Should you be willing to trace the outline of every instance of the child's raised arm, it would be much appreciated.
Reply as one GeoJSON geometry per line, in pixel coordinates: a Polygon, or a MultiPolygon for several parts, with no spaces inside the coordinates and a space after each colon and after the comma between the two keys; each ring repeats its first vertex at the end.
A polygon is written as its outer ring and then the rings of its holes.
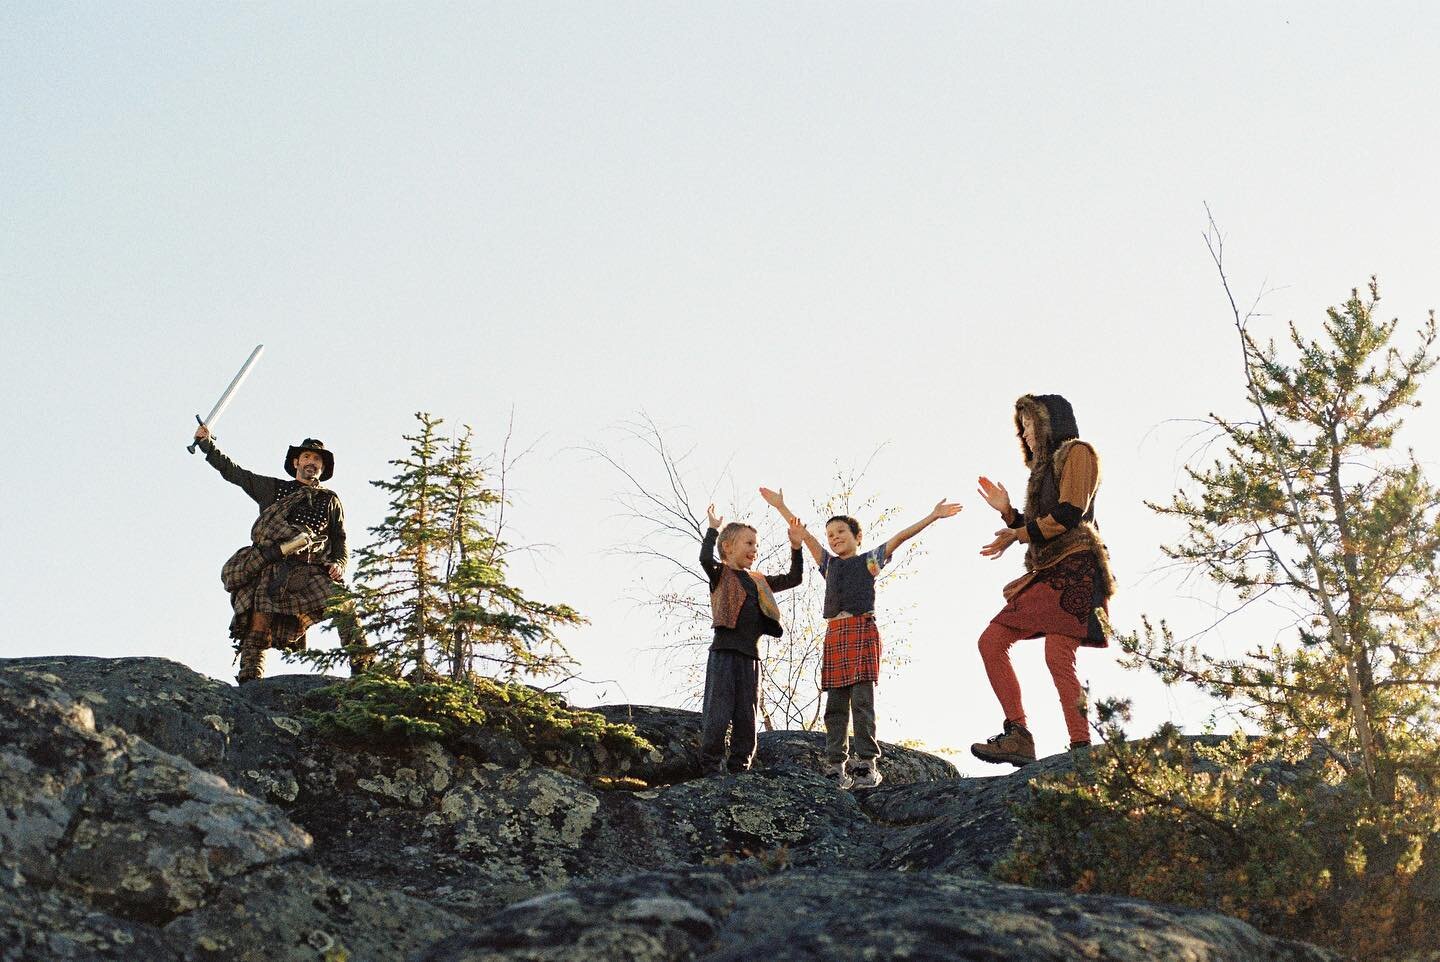
{"type": "Polygon", "coordinates": [[[800,551],[806,530],[798,518],[792,518],[788,523],[787,532],[791,549],[791,567],[785,575],[765,575],[772,592],[778,593],[798,586],[802,583],[804,570],[800,551]]]}
{"type": "MultiPolygon", "coordinates": [[[[759,493],[764,500],[778,511],[788,524],[796,520],[796,516],[785,504],[783,497],[783,489],[776,491],[761,486],[759,493]]],[[[801,527],[803,542],[809,550],[816,564],[822,564],[825,557],[825,552],[819,540],[807,529],[801,527]]]]}
{"type": "Polygon", "coordinates": [[[936,520],[953,516],[963,510],[963,506],[958,503],[950,503],[942,499],[928,515],[920,521],[906,528],[891,538],[885,545],[886,557],[892,557],[901,545],[922,531],[936,520]]]}
{"type": "Polygon", "coordinates": [[[708,528],[702,540],[700,551],[700,563],[711,583],[713,589],[721,566],[715,557],[715,551],[719,530],[723,523],[723,518],[715,514],[714,504],[707,506],[708,528]]]}

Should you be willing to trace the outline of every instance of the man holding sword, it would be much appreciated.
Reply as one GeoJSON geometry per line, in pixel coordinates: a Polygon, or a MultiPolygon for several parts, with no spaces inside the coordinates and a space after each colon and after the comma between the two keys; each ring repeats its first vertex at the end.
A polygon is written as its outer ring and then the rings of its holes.
{"type": "Polygon", "coordinates": [[[272,647],[284,650],[304,650],[307,627],[333,615],[353,672],[360,672],[370,665],[371,653],[359,633],[353,610],[331,610],[331,600],[344,574],[349,559],[342,504],[336,493],[320,485],[334,473],[334,455],[318,440],[309,438],[287,450],[284,467],[290,479],[259,475],[242,468],[217,448],[206,425],[201,424],[194,433],[195,442],[222,477],[241,488],[260,507],[260,515],[252,527],[250,544],[238,550],[225,564],[221,578],[231,595],[233,612],[230,632],[239,649],[240,668],[236,681],[242,684],[263,677],[265,651],[272,647]]]}
{"type": "Polygon", "coordinates": [[[251,530],[251,543],[236,551],[222,568],[222,583],[231,596],[233,613],[229,632],[238,650],[240,666],[237,682],[243,684],[263,677],[266,649],[303,650],[309,625],[333,616],[353,674],[368,668],[374,656],[360,634],[352,603],[334,601],[349,560],[342,505],[336,493],[320,485],[334,474],[334,456],[318,439],[308,438],[288,449],[283,467],[292,480],[259,475],[240,467],[216,447],[210,429],[253,368],[264,348],[256,347],[205,419],[200,419],[190,451],[201,448],[209,464],[258,503],[260,513],[251,530]]]}

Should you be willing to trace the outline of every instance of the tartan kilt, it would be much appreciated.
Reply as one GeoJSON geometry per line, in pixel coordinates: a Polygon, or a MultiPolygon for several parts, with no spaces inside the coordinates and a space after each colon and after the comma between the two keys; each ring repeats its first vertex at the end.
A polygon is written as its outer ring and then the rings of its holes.
{"type": "Polygon", "coordinates": [[[878,681],[882,644],[873,613],[829,620],[823,644],[821,688],[827,690],[845,687],[858,683],[878,681]]]}
{"type": "Polygon", "coordinates": [[[258,612],[308,617],[310,624],[320,620],[337,585],[329,578],[325,565],[283,560],[279,562],[265,564],[254,581],[231,594],[233,610],[237,613],[258,612]]]}
{"type": "Polygon", "coordinates": [[[263,569],[267,564],[259,548],[253,545],[246,545],[235,552],[223,565],[221,575],[222,584],[227,592],[234,593],[255,582],[263,569]]]}
{"type": "Polygon", "coordinates": [[[302,528],[287,521],[285,517],[295,499],[293,495],[280,500],[263,511],[252,527],[252,543],[237,550],[222,567],[222,584],[230,594],[233,613],[231,633],[238,641],[248,628],[250,613],[259,612],[288,617],[273,620],[273,644],[277,647],[300,649],[305,647],[305,633],[309,626],[323,619],[330,600],[338,586],[329,579],[326,562],[311,563],[294,556],[273,562],[264,559],[259,545],[288,540],[301,532],[302,528]]]}

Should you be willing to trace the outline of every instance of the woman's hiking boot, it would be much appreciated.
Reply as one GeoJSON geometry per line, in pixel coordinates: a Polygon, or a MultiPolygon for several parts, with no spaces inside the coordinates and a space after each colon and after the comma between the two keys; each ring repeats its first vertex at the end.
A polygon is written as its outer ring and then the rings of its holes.
{"type": "Polygon", "coordinates": [[[1036,757],[1033,736],[1024,726],[1007,719],[1004,723],[1003,731],[981,743],[972,744],[971,751],[974,756],[986,762],[999,763],[1010,763],[1018,767],[1035,761],[1036,757]]]}

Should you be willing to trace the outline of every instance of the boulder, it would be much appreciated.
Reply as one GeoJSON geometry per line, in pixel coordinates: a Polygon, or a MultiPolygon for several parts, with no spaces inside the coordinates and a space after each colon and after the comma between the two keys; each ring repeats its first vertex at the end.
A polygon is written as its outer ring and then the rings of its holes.
{"type": "Polygon", "coordinates": [[[336,878],[314,865],[271,866],[234,882],[201,908],[166,924],[162,934],[187,962],[310,962],[317,960],[401,960],[463,927],[464,920],[428,902],[374,886],[336,878]]]}
{"type": "Polygon", "coordinates": [[[418,954],[412,962],[589,962],[600,959],[634,962],[823,962],[905,959],[1028,962],[1188,960],[1192,962],[1336,962],[1336,957],[1311,946],[1269,937],[1238,920],[1217,914],[1162,907],[1136,900],[1074,896],[934,873],[786,871],[771,875],[741,868],[636,875],[575,886],[512,906],[418,954]]]}
{"type": "Polygon", "coordinates": [[[1012,845],[1019,827],[1012,810],[1028,797],[1030,779],[1067,770],[1075,763],[1068,754],[1059,754],[998,776],[906,785],[882,784],[878,789],[858,795],[867,816],[889,828],[880,839],[881,854],[867,867],[903,871],[927,870],[984,877],[1012,845]]]}
{"type": "MultiPolygon", "coordinates": [[[[612,722],[630,724],[655,747],[649,760],[624,772],[654,785],[670,784],[703,776],[698,752],[701,716],[698,712],[652,706],[608,705],[591,709],[612,722]]],[[[824,733],[819,731],[772,731],[759,733],[754,768],[777,768],[820,772],[824,759],[824,733]]],[[[958,772],[951,763],[933,755],[881,741],[882,769],[886,781],[892,784],[908,784],[959,778],[958,772]]]]}
{"type": "Polygon", "coordinates": [[[13,868],[0,869],[0,962],[135,962],[181,962],[181,955],[155,927],[110,914],[58,888],[46,886],[26,878],[13,868]]]}
{"type": "MultiPolygon", "coordinates": [[[[457,929],[463,921],[431,903],[335,877],[310,862],[311,838],[279,809],[230,786],[225,780],[114,726],[97,730],[92,705],[102,703],[93,689],[79,702],[60,689],[61,677],[12,663],[0,668],[0,903],[0,959],[135,959],[156,960],[228,959],[291,962],[344,958],[399,959],[457,929]]],[[[198,751],[206,751],[204,735],[193,741],[169,710],[151,713],[151,726],[198,751]]],[[[138,700],[124,703],[132,710],[145,710],[138,700]]]]}
{"type": "Polygon", "coordinates": [[[694,958],[697,950],[711,942],[739,903],[744,880],[760,876],[756,870],[739,867],[724,867],[707,870],[643,873],[583,884],[511,905],[480,925],[462,931],[416,955],[411,962],[497,962],[508,959],[554,962],[610,960],[614,962],[660,962],[694,958]]]}
{"type": "Polygon", "coordinates": [[[201,904],[220,884],[256,869],[301,855],[310,846],[310,837],[277,810],[231,787],[221,778],[114,728],[97,731],[91,709],[56,688],[59,678],[40,672],[10,669],[0,674],[0,796],[6,812],[0,826],[0,863],[41,884],[57,888],[118,916],[147,923],[164,922],[201,904]]]}
{"type": "Polygon", "coordinates": [[[734,775],[714,776],[639,795],[659,809],[659,823],[666,826],[671,849],[681,854],[681,861],[696,864],[753,857],[769,862],[830,867],[870,863],[879,854],[878,838],[854,794],[840,790],[818,773],[802,770],[766,769],[734,775]]]}

